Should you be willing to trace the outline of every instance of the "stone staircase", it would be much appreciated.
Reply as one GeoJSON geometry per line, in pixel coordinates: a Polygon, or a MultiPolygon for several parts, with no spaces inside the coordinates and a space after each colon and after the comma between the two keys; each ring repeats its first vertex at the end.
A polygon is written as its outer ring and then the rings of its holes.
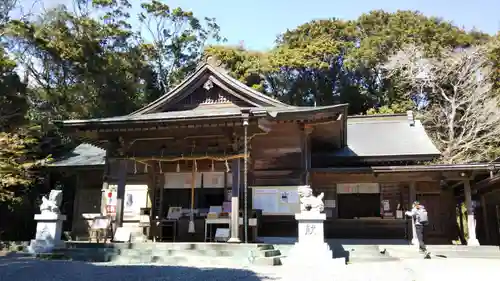
{"type": "Polygon", "coordinates": [[[372,262],[391,261],[395,261],[399,258],[392,257],[387,254],[387,252],[382,249],[377,245],[347,245],[337,246],[339,245],[331,247],[333,248],[334,257],[345,257],[346,263],[350,264],[355,263],[372,262]]]}
{"type": "MultiPolygon", "coordinates": [[[[387,255],[387,251],[383,252],[377,245],[350,245],[334,243],[328,243],[332,252],[332,258],[337,259],[344,259],[346,264],[369,262],[392,261],[398,260],[397,258],[387,255]]],[[[278,246],[285,257],[286,257],[294,245],[290,244],[285,245],[280,245],[278,246]]]]}
{"type": "Polygon", "coordinates": [[[124,264],[150,263],[155,264],[166,264],[173,265],[191,263],[207,265],[257,265],[270,266],[281,265],[281,252],[272,245],[260,244],[238,244],[216,243],[119,243],[106,244],[88,243],[67,243],[67,248],[58,250],[57,254],[63,254],[74,260],[97,262],[110,262],[124,264]]]}
{"type": "MultiPolygon", "coordinates": [[[[427,248],[431,254],[431,258],[469,258],[492,259],[500,259],[500,248],[497,246],[474,246],[452,245],[428,245],[427,248]]],[[[378,247],[382,250],[386,249],[386,255],[400,259],[407,259],[422,258],[422,254],[419,253],[417,246],[403,245],[381,245],[378,247]]]]}

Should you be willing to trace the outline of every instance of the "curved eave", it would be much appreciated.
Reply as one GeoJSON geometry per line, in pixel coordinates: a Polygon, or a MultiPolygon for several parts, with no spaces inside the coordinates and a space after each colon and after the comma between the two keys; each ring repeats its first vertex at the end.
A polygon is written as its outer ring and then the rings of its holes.
{"type": "Polygon", "coordinates": [[[337,105],[330,106],[310,107],[296,107],[285,109],[268,110],[267,113],[269,117],[275,120],[314,120],[331,118],[335,115],[342,114],[346,114],[347,110],[348,104],[341,104],[337,105]]]}
{"type": "Polygon", "coordinates": [[[152,113],[168,104],[170,102],[180,97],[185,95],[185,92],[199,84],[200,79],[205,75],[209,74],[221,81],[229,87],[235,92],[244,96],[244,98],[257,101],[258,106],[263,107],[289,107],[289,105],[278,101],[251,88],[220,70],[208,64],[204,64],[203,66],[199,67],[196,71],[167,93],[144,107],[128,115],[132,116],[152,113]]]}
{"type": "Polygon", "coordinates": [[[94,120],[69,120],[61,122],[53,122],[59,127],[68,130],[74,129],[83,131],[88,130],[103,129],[112,128],[118,126],[146,127],[149,126],[158,126],[175,123],[182,122],[196,122],[210,120],[217,120],[224,121],[237,120],[241,119],[241,114],[227,114],[229,115],[209,116],[196,117],[190,118],[186,118],[164,119],[160,118],[140,120],[112,120],[108,121],[94,120]]]}

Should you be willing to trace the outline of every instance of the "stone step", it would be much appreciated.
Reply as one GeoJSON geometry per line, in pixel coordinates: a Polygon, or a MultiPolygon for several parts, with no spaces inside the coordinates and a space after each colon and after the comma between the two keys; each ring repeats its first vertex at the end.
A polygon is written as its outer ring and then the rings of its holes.
{"type": "Polygon", "coordinates": [[[198,256],[221,257],[239,257],[244,256],[244,257],[248,256],[250,251],[240,251],[218,250],[213,250],[207,249],[209,250],[154,250],[132,249],[124,249],[120,251],[119,255],[124,256],[142,255],[159,256],[198,256]]]}
{"type": "Polygon", "coordinates": [[[246,244],[210,243],[198,243],[180,242],[174,243],[170,242],[158,243],[149,242],[143,243],[109,243],[105,244],[99,243],[77,243],[71,242],[66,244],[68,248],[104,248],[127,249],[140,249],[163,250],[220,250],[243,251],[252,250],[256,248],[264,248],[269,249],[274,245],[258,244],[246,244]]]}
{"type": "Polygon", "coordinates": [[[284,256],[279,255],[281,256],[262,257],[258,257],[252,258],[254,259],[249,262],[253,265],[262,266],[278,266],[282,265],[282,258],[284,258],[284,256]]]}
{"type": "Polygon", "coordinates": [[[228,265],[226,266],[235,265],[246,265],[250,262],[246,259],[241,259],[218,257],[207,257],[185,256],[121,256],[115,256],[111,261],[111,263],[128,264],[166,264],[170,265],[189,264],[193,264],[214,265],[221,266],[228,265]]]}
{"type": "Polygon", "coordinates": [[[257,249],[262,250],[273,250],[275,249],[274,245],[270,244],[264,244],[260,245],[257,245],[257,249]]]}
{"type": "Polygon", "coordinates": [[[376,256],[350,257],[346,258],[346,263],[349,264],[368,263],[375,262],[394,261],[398,261],[401,259],[400,258],[389,256],[384,256],[380,255],[382,256],[376,256]]]}
{"type": "Polygon", "coordinates": [[[254,251],[255,255],[261,257],[271,257],[280,256],[281,254],[280,250],[272,249],[270,250],[262,250],[254,251]]]}

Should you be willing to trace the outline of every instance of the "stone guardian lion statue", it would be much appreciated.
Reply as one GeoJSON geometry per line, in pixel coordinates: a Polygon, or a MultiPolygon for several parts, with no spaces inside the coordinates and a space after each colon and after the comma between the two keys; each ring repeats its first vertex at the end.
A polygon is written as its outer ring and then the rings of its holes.
{"type": "Polygon", "coordinates": [[[301,186],[298,188],[298,192],[300,200],[300,208],[301,212],[317,212],[319,213],[324,211],[324,204],[322,200],[324,196],[324,193],[322,193],[318,196],[317,197],[313,196],[312,189],[308,186],[301,186]]]}
{"type": "Polygon", "coordinates": [[[51,190],[49,194],[48,198],[44,196],[42,198],[42,202],[40,206],[40,210],[42,214],[46,214],[50,213],[55,214],[60,214],[60,211],[59,206],[61,205],[62,201],[62,190],[51,190]]]}

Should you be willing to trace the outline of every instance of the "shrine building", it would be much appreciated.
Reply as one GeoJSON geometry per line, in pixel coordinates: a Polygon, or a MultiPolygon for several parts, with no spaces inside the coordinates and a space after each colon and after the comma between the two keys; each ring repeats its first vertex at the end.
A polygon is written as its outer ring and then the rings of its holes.
{"type": "MultiPolygon", "coordinates": [[[[495,164],[433,165],[420,164],[438,158],[440,154],[426,133],[422,124],[411,113],[394,115],[348,116],[348,104],[311,107],[290,106],[254,90],[228,75],[226,71],[205,63],[172,90],[146,106],[126,116],[84,120],[67,120],[55,123],[67,134],[84,142],[69,155],[52,163],[51,183],[60,182],[64,187],[65,205],[62,209],[68,217],[65,228],[75,240],[89,240],[89,227],[96,216],[110,216],[114,227],[124,227],[153,241],[213,241],[217,229],[222,229],[218,235],[230,242],[255,242],[261,237],[297,237],[297,223],[293,215],[299,211],[297,186],[310,185],[315,193],[325,192],[325,238],[372,238],[413,239],[412,222],[403,216],[414,200],[418,200],[428,208],[430,225],[426,234],[431,243],[449,244],[458,238],[456,205],[464,200],[469,212],[468,229],[470,244],[477,244],[487,234],[476,230],[487,221],[474,186],[475,181],[486,179],[500,167],[495,164]]],[[[492,233],[488,239],[495,241],[492,233]]]]}

